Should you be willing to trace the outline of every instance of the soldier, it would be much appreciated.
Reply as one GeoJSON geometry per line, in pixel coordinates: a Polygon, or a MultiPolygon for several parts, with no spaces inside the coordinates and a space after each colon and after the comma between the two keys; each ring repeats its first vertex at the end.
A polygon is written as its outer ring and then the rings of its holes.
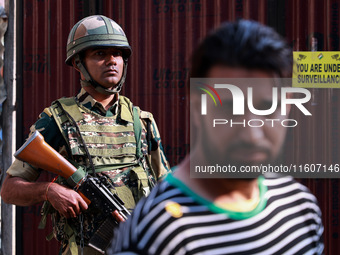
{"type": "MultiPolygon", "coordinates": [[[[127,209],[132,209],[141,197],[147,196],[153,185],[169,171],[169,166],[162,149],[159,133],[151,113],[142,111],[127,98],[119,94],[124,83],[127,70],[128,60],[132,51],[125,34],[121,27],[111,19],[100,15],[95,15],[84,18],[73,27],[68,37],[66,64],[74,67],[80,74],[81,90],[77,96],[69,98],[62,98],[54,102],[40,114],[39,119],[31,128],[31,134],[37,129],[44,137],[45,141],[75,165],[85,167],[88,174],[108,177],[114,188],[112,192],[116,193],[124,202],[127,209]]],[[[48,213],[52,213],[53,229],[54,237],[62,243],[62,254],[77,254],[81,251],[85,254],[102,254],[87,245],[97,227],[103,222],[102,218],[89,210],[87,205],[81,196],[76,192],[68,187],[62,178],[58,178],[56,182],[35,182],[42,170],[19,160],[15,160],[9,169],[1,191],[1,196],[5,202],[23,206],[28,206],[45,201],[43,223],[48,213]]]]}

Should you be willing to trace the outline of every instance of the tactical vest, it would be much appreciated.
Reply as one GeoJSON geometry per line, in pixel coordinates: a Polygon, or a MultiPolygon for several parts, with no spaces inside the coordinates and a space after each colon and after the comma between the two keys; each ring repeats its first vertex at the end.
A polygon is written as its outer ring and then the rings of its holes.
{"type": "MultiPolygon", "coordinates": [[[[125,97],[119,96],[119,111],[117,116],[111,117],[105,117],[93,112],[76,102],[75,98],[63,98],[55,101],[49,109],[57,124],[68,146],[69,154],[74,164],[84,167],[89,175],[94,169],[97,175],[106,175],[111,181],[114,187],[113,193],[116,193],[124,202],[126,208],[132,209],[141,198],[147,196],[155,182],[155,178],[148,156],[148,143],[146,137],[146,133],[142,127],[141,118],[148,119],[148,113],[140,111],[138,107],[133,107],[131,101],[125,97]],[[89,167],[90,161],[86,155],[90,154],[94,168],[89,167]]],[[[84,238],[85,242],[91,237],[91,229],[93,229],[104,220],[99,216],[93,217],[93,212],[84,212],[84,221],[81,227],[77,219],[67,219],[60,217],[56,211],[52,215],[52,219],[54,227],[54,235],[56,239],[63,242],[70,239],[73,236],[78,244],[80,238],[84,238]],[[80,236],[82,231],[84,236],[80,236]]],[[[65,183],[65,179],[59,178],[59,183],[65,183]]]]}

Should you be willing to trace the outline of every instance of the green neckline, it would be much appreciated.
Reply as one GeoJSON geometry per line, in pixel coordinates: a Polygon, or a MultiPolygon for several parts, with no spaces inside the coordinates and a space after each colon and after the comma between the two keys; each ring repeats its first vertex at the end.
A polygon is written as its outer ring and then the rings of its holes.
{"type": "Polygon", "coordinates": [[[265,197],[265,193],[267,192],[267,187],[263,183],[265,178],[262,176],[258,177],[258,182],[260,194],[260,201],[257,206],[253,210],[245,212],[239,212],[235,211],[227,210],[218,206],[211,201],[204,198],[197,194],[192,190],[184,183],[180,180],[175,177],[171,174],[168,174],[165,179],[167,181],[174,186],[182,191],[182,192],[191,197],[197,202],[208,207],[212,212],[221,214],[227,214],[231,218],[235,220],[241,220],[250,218],[256,215],[262,211],[266,207],[267,201],[265,197]]]}

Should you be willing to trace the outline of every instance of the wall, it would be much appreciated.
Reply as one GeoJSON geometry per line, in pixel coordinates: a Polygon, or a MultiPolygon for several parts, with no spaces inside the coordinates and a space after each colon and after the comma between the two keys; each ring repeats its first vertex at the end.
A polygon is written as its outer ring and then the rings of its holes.
{"type": "MultiPolygon", "coordinates": [[[[123,91],[138,106],[153,113],[161,133],[166,154],[172,166],[177,164],[189,151],[189,121],[186,103],[185,86],[189,79],[189,69],[190,53],[202,37],[223,21],[243,18],[256,20],[274,27],[288,40],[296,51],[312,50],[311,37],[317,38],[317,43],[313,49],[328,51],[335,51],[339,49],[339,1],[329,0],[194,0],[105,0],[101,1],[87,0],[27,0],[23,2],[23,26],[22,83],[19,87],[18,105],[22,112],[18,119],[17,137],[19,146],[27,135],[31,124],[35,121],[39,113],[54,100],[60,97],[74,95],[79,89],[78,75],[69,67],[64,64],[67,35],[73,24],[88,14],[103,14],[112,18],[124,28],[134,51],[129,62],[127,79],[123,91]]],[[[301,128],[290,131],[287,146],[292,153],[287,155],[288,159],[298,163],[307,162],[338,162],[339,120],[339,92],[335,89],[312,89],[313,99],[309,106],[313,114],[313,118],[306,121],[301,119],[301,128]]],[[[339,179],[328,180],[304,179],[300,181],[306,184],[319,199],[324,218],[326,254],[335,254],[339,249],[339,179]]],[[[18,231],[19,254],[57,254],[58,245],[53,241],[49,243],[43,240],[50,230],[50,223],[45,231],[38,230],[40,205],[20,209],[18,220],[22,231],[18,231]]],[[[51,179],[50,175],[42,175],[41,180],[51,179]]]]}

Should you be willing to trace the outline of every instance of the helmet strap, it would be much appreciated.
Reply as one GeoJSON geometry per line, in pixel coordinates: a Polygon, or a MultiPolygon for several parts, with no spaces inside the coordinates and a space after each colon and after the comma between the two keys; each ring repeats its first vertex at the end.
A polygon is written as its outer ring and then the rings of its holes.
{"type": "Polygon", "coordinates": [[[127,71],[127,59],[124,59],[124,65],[122,77],[114,89],[109,89],[104,87],[94,80],[89,73],[80,58],[79,54],[78,54],[74,56],[75,62],[75,63],[78,68],[83,75],[85,79],[86,80],[80,80],[81,86],[84,87],[92,85],[95,89],[97,91],[102,94],[109,95],[115,94],[120,92],[125,81],[125,79],[127,71]]]}

